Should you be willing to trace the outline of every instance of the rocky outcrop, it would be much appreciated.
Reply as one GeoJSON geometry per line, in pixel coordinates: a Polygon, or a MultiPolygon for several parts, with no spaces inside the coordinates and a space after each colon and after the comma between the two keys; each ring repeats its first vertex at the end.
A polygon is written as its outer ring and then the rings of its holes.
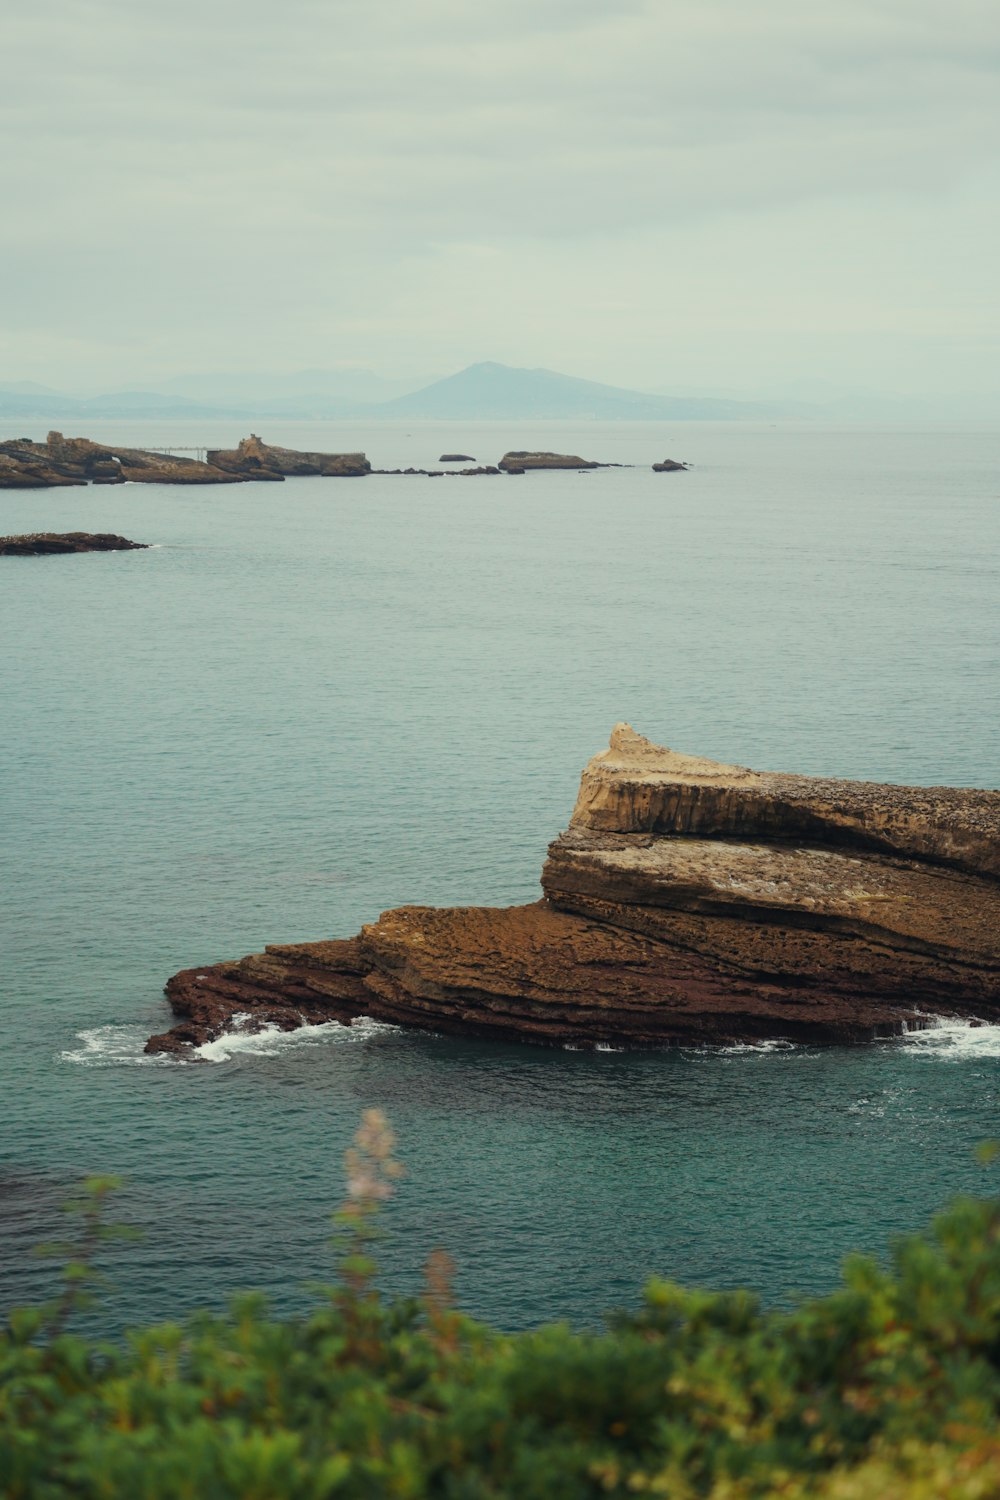
{"type": "Polygon", "coordinates": [[[139,543],[114,534],[73,532],[64,534],[42,533],[0,537],[0,556],[30,556],[98,551],[147,549],[148,544],[139,543]]]}
{"type": "Polygon", "coordinates": [[[531,452],[518,450],[507,452],[500,461],[500,469],[509,472],[524,472],[530,470],[588,470],[607,466],[572,455],[566,455],[548,452],[531,452]]]}
{"type": "Polygon", "coordinates": [[[0,443],[0,488],[36,488],[72,484],[144,483],[193,485],[238,483],[253,480],[281,481],[288,475],[364,476],[371,470],[364,453],[339,454],[305,453],[267,445],[254,435],[241,441],[235,450],[208,450],[205,461],[178,454],[99,444],[85,438],[66,438],[59,432],[50,432],[44,444],[21,438],[0,443]]]}
{"type": "Polygon", "coordinates": [[[206,457],[209,464],[226,472],[248,479],[279,479],[302,476],[361,477],[371,472],[371,466],[364,453],[339,453],[301,452],[267,444],[252,433],[233,450],[208,450],[206,457]]]}
{"type": "Polygon", "coordinates": [[[774,1038],[821,1043],[858,1042],[925,1024],[929,1015],[1000,1017],[1000,793],[942,787],[916,788],[759,772],[671,752],[618,725],[608,750],[588,763],[569,829],[552,843],[542,874],[543,900],[504,909],[408,907],[386,913],[351,940],[268,947],[263,954],[175,975],[166,990],[181,1024],[147,1044],[150,1051],[183,1052],[234,1024],[284,1027],[364,1016],[439,1032],[573,1045],[652,1046],[774,1038]]]}
{"type": "Polygon", "coordinates": [[[0,487],[41,487],[70,484],[113,484],[129,482],[171,484],[210,484],[235,482],[237,477],[198,460],[178,455],[99,444],[85,438],[65,438],[60,432],[49,432],[45,444],[23,439],[0,444],[0,487]]]}
{"type": "Polygon", "coordinates": [[[683,471],[687,470],[689,466],[685,463],[669,459],[666,459],[659,463],[655,463],[651,466],[654,472],[668,472],[683,471]]]}
{"type": "Polygon", "coordinates": [[[475,458],[469,455],[463,454],[442,454],[439,458],[438,462],[443,463],[457,463],[476,464],[475,458]]]}
{"type": "Polygon", "coordinates": [[[43,445],[35,445],[29,438],[0,443],[0,489],[20,489],[80,485],[87,482],[86,477],[69,475],[56,467],[43,445]]]}

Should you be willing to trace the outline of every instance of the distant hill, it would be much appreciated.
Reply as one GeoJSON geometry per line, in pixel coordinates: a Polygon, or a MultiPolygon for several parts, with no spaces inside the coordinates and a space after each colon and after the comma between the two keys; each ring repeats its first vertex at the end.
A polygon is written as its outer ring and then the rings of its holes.
{"type": "Polygon", "coordinates": [[[309,419],[570,420],[737,420],[772,419],[813,413],[816,409],[793,403],[753,402],[695,397],[668,397],[592,382],[545,369],[523,369],[485,361],[418,389],[386,399],[371,400],[372,391],[398,390],[402,382],[383,381],[365,371],[306,371],[292,376],[238,375],[176,377],[167,382],[167,391],[125,390],[82,400],[29,382],[0,384],[0,425],[7,429],[24,417],[38,421],[83,423],[89,418],[220,419],[248,421],[309,419]]]}
{"type": "Polygon", "coordinates": [[[32,388],[29,382],[16,385],[0,385],[0,426],[6,429],[21,419],[59,423],[71,421],[78,424],[90,418],[106,419],[144,417],[151,419],[194,419],[242,418],[248,414],[238,408],[192,401],[175,395],[140,391],[119,392],[83,400],[40,386],[32,388]]]}
{"type": "Polygon", "coordinates": [[[802,410],[792,404],[762,403],[691,397],[668,397],[634,391],[576,378],[542,368],[523,369],[492,362],[478,363],[418,391],[380,404],[376,413],[383,417],[459,419],[523,419],[722,420],[767,418],[793,415],[802,410]]]}

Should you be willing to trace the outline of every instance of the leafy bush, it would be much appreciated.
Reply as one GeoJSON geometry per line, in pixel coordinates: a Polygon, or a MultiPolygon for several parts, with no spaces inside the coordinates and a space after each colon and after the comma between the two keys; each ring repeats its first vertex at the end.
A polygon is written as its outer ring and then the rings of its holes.
{"type": "Polygon", "coordinates": [[[1000,1202],[959,1199],[922,1234],[898,1243],[888,1271],[861,1257],[848,1262],[838,1291],[785,1312],[766,1311],[746,1292],[715,1294],[652,1281],[639,1313],[617,1315],[603,1334],[577,1333],[562,1324],[511,1337],[474,1322],[451,1307],[447,1256],[432,1256],[423,1298],[385,1302],[374,1288],[371,1252],[378,1206],[398,1173],[391,1132],[380,1115],[369,1111],[348,1160],[348,1198],[338,1214],[339,1274],[302,1320],[274,1321],[261,1297],[238,1298],[226,1313],[140,1329],[115,1346],[77,1336],[68,1327],[95,1280],[94,1256],[114,1228],[103,1219],[110,1180],[93,1180],[75,1207],[83,1228],[76,1248],[63,1247],[65,1291],[49,1306],[12,1311],[0,1339],[0,1493],[9,1500],[229,1500],[377,1500],[431,1496],[449,1500],[552,1500],[635,1495],[742,1500],[774,1495],[794,1500],[996,1500],[1000,1495],[1000,1202]]]}

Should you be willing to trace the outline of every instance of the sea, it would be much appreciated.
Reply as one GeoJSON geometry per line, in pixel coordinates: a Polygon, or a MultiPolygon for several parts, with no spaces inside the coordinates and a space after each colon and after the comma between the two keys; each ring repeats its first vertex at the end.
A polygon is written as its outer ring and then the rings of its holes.
{"type": "MultiPolygon", "coordinates": [[[[423,1035],[369,1022],[218,1040],[185,1062],[144,1055],[144,1038],[171,1024],[162,984],[176,970],[262,950],[264,944],[346,936],[398,904],[505,904],[535,900],[547,843],[567,824],[582,767],[619,720],[678,750],[768,769],[917,784],[999,785],[1000,426],[592,423],[266,423],[266,440],[305,449],[365,450],[375,467],[431,467],[446,450],[495,463],[506,449],[543,447],[625,466],[517,477],[304,479],[203,488],[134,485],[0,493],[0,532],[110,530],[150,544],[147,551],[1,561],[0,1310],[48,1295],[55,1272],[31,1247],[62,1234],[60,1206],[87,1173],[122,1177],[110,1216],[142,1229],[138,1243],[108,1245],[99,1263],[110,1277],[94,1317],[107,1331],[223,1306],[234,1292],[257,1287],[281,1315],[301,1312],[332,1272],[331,1216],[344,1197],[343,1154],[366,1107],[386,1111],[405,1167],[376,1251],[388,1293],[418,1292],[428,1252],[442,1246],[454,1257],[459,1305],[507,1330],[555,1319],[596,1327],[607,1310],[636,1305],[651,1275],[714,1288],[749,1286],[771,1305],[830,1289],[850,1251],[886,1256],[895,1237],[921,1228],[955,1193],[998,1190],[974,1148],[1000,1132],[1000,1027],[939,1022],[899,1039],[856,1048],[768,1045],[647,1052],[570,1051],[423,1035]],[[655,474],[649,465],[668,457],[690,462],[687,473],[655,474]]],[[[235,423],[93,422],[88,435],[114,443],[185,448],[232,444],[243,434],[235,423]]]]}

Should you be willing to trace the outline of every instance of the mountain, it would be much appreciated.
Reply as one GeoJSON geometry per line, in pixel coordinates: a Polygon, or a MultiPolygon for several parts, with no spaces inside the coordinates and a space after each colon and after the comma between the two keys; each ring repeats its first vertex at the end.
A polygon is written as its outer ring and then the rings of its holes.
{"type": "Polygon", "coordinates": [[[371,414],[383,417],[449,419],[526,419],[719,420],[772,418],[800,414],[804,408],[783,404],[687,397],[668,397],[629,390],[569,376],[545,369],[523,369],[484,361],[410,394],[381,403],[371,414]]]}
{"type": "Polygon", "coordinates": [[[88,418],[227,419],[250,422],[303,419],[576,420],[737,420],[772,419],[813,414],[817,409],[796,403],[757,402],[650,394],[589,381],[545,369],[523,369],[485,361],[413,391],[375,400],[361,392],[396,390],[406,382],[385,381],[365,370],[305,371],[290,375],[213,375],[170,378],[162,391],[126,390],[84,399],[68,396],[28,382],[0,385],[0,425],[24,418],[56,422],[85,422],[88,418]],[[277,385],[267,394],[265,385],[277,385]]]}
{"type": "Polygon", "coordinates": [[[161,393],[140,391],[124,391],[82,400],[39,386],[31,390],[27,382],[20,386],[0,385],[0,424],[7,426],[20,419],[51,422],[86,422],[88,418],[211,419],[242,419],[249,414],[234,406],[211,405],[161,393]]]}

